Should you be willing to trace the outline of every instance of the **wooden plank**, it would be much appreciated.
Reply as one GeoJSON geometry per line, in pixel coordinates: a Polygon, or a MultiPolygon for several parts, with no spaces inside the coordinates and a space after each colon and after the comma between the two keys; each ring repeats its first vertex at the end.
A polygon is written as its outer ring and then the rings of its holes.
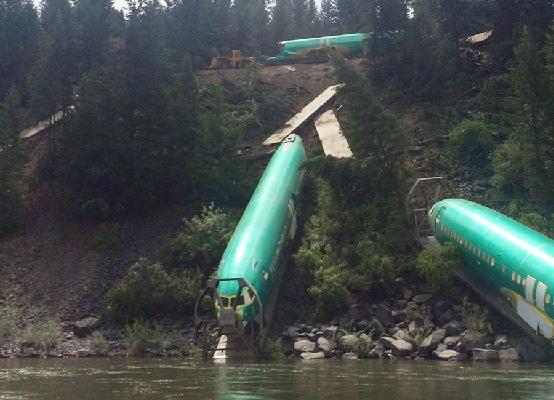
{"type": "Polygon", "coordinates": [[[315,126],[322,144],[325,155],[337,158],[351,158],[353,155],[348,143],[340,127],[340,125],[333,111],[329,110],[318,117],[315,122],[315,126]]]}
{"type": "Polygon", "coordinates": [[[286,123],[284,127],[278,130],[264,141],[262,145],[271,145],[278,144],[288,136],[304,125],[313,118],[315,114],[328,104],[332,100],[335,98],[337,91],[342,85],[335,85],[329,87],[306,106],[297,114],[286,123]]]}

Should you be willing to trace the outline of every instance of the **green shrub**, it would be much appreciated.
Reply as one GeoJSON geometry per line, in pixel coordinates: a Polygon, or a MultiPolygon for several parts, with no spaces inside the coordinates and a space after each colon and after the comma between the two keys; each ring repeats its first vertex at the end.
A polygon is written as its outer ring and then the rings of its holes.
{"type": "Polygon", "coordinates": [[[454,244],[449,243],[444,246],[435,245],[425,248],[418,257],[416,263],[416,269],[420,276],[435,290],[443,290],[447,289],[451,286],[456,270],[460,267],[462,262],[458,251],[454,244]]]}
{"type": "Polygon", "coordinates": [[[267,338],[264,346],[262,350],[261,358],[270,361],[279,361],[285,359],[282,347],[282,342],[280,338],[267,338]]]}
{"type": "Polygon", "coordinates": [[[105,336],[100,332],[99,331],[95,331],[91,334],[90,341],[90,347],[93,352],[97,354],[104,354],[108,351],[109,347],[109,343],[105,336]]]}
{"type": "Polygon", "coordinates": [[[458,124],[449,134],[449,149],[454,160],[461,164],[470,166],[473,170],[478,169],[489,163],[489,158],[491,153],[494,148],[494,141],[492,131],[483,121],[475,120],[465,120],[458,124]]]}
{"type": "Polygon", "coordinates": [[[0,307],[0,345],[12,339],[17,331],[17,323],[19,319],[18,310],[14,307],[8,305],[0,307]]]}
{"type": "Polygon", "coordinates": [[[108,317],[115,320],[128,321],[139,317],[149,318],[175,312],[186,312],[191,310],[201,287],[201,275],[195,270],[167,271],[160,263],[152,263],[145,259],[141,259],[130,268],[125,278],[108,292],[105,299],[108,317]]]}
{"type": "Polygon", "coordinates": [[[90,242],[90,246],[93,250],[100,251],[105,251],[114,248],[120,240],[120,237],[116,230],[116,226],[112,224],[99,224],[94,230],[91,237],[90,242]]]}
{"type": "Polygon", "coordinates": [[[199,215],[195,216],[189,220],[185,220],[185,229],[173,239],[168,242],[163,251],[162,260],[163,264],[170,269],[197,268],[206,276],[210,274],[217,266],[230,239],[236,225],[236,220],[231,214],[227,213],[211,204],[203,207],[199,215]]]}
{"type": "Polygon", "coordinates": [[[61,329],[58,322],[52,319],[35,322],[29,325],[28,325],[23,335],[23,341],[34,347],[39,347],[47,349],[51,349],[56,348],[57,340],[61,333],[61,329]]]}
{"type": "Polygon", "coordinates": [[[143,355],[148,352],[159,352],[163,347],[163,337],[159,329],[151,326],[148,322],[138,319],[133,321],[133,323],[124,327],[124,337],[128,355],[143,355]]]}
{"type": "Polygon", "coordinates": [[[492,334],[493,332],[489,319],[488,309],[477,304],[469,302],[468,298],[465,297],[462,304],[462,313],[463,319],[467,327],[480,332],[492,334]]]}
{"type": "Polygon", "coordinates": [[[412,302],[409,302],[403,311],[407,321],[418,321],[423,319],[423,316],[421,312],[416,304],[412,302]]]}

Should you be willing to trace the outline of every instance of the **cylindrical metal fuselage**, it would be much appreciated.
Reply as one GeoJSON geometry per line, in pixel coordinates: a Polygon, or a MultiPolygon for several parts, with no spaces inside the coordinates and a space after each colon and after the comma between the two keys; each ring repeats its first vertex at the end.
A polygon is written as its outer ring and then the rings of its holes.
{"type": "Polygon", "coordinates": [[[357,55],[363,53],[366,46],[366,42],[369,38],[371,34],[361,33],[356,33],[333,36],[329,36],[283,41],[278,43],[280,53],[266,60],[269,64],[288,61],[301,60],[307,58],[309,53],[320,49],[333,48],[341,53],[345,56],[357,55]]]}
{"type": "Polygon", "coordinates": [[[473,202],[459,199],[448,199],[436,203],[429,212],[429,222],[439,243],[454,243],[460,251],[466,263],[468,272],[480,281],[509,300],[517,314],[538,333],[547,338],[554,337],[554,241],[502,214],[473,202]]]}
{"type": "Polygon", "coordinates": [[[248,318],[259,312],[257,297],[263,306],[275,288],[279,275],[284,252],[296,228],[296,208],[303,175],[302,169],[305,159],[305,153],[301,138],[297,136],[291,136],[284,141],[273,156],[239,222],[221,260],[216,279],[243,278],[254,290],[244,287],[239,294],[239,283],[234,280],[218,282],[217,291],[225,309],[236,308],[238,316],[248,318]]]}

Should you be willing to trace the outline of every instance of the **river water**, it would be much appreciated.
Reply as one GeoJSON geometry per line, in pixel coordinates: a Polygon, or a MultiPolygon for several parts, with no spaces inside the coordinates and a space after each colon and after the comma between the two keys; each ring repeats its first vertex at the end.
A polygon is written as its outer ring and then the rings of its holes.
{"type": "Polygon", "coordinates": [[[332,399],[351,400],[355,399],[450,400],[494,399],[505,400],[538,400],[554,398],[554,366],[521,364],[493,364],[392,361],[370,360],[323,360],[268,363],[233,363],[219,364],[194,360],[174,359],[64,359],[54,360],[27,359],[23,360],[0,360],[0,399],[77,399],[81,400],[138,399],[223,399],[227,400],[242,399],[332,399]]]}

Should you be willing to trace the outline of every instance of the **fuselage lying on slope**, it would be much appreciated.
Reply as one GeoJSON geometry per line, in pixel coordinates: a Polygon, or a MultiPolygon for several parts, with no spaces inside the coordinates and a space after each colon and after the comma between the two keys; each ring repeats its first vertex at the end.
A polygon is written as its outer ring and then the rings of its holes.
{"type": "Polygon", "coordinates": [[[314,61],[321,60],[323,56],[328,56],[329,49],[332,49],[340,53],[344,56],[362,55],[367,46],[367,42],[371,34],[361,33],[353,33],[333,36],[329,36],[282,41],[278,43],[279,50],[279,54],[266,60],[266,64],[274,64],[292,62],[314,61]]]}
{"type": "Polygon", "coordinates": [[[260,343],[259,336],[265,336],[264,327],[268,325],[272,306],[283,270],[283,259],[289,243],[296,233],[297,203],[301,188],[303,172],[302,168],[306,157],[301,138],[295,135],[290,135],[283,142],[273,156],[239,222],[220,262],[217,273],[211,284],[214,291],[216,320],[219,326],[244,336],[246,330],[260,343]]]}
{"type": "Polygon", "coordinates": [[[456,199],[448,199],[436,203],[429,212],[428,216],[431,227],[438,242],[442,244],[454,242],[467,264],[466,273],[484,284],[492,291],[496,292],[509,302],[516,314],[537,334],[549,339],[554,338],[554,240],[547,237],[521,224],[502,214],[473,202],[456,199]]]}

